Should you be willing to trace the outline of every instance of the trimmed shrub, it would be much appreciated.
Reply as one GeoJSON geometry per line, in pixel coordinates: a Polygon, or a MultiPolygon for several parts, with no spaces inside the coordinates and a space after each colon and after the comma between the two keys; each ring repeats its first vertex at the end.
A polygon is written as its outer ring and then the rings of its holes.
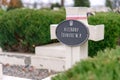
{"type": "Polygon", "coordinates": [[[119,75],[120,71],[120,47],[115,48],[117,49],[106,49],[106,50],[102,52],[98,52],[98,55],[96,57],[87,59],[87,60],[82,61],[78,63],[71,69],[63,73],[61,73],[52,79],[53,80],[119,80],[120,78],[120,73],[119,75]]]}
{"type": "Polygon", "coordinates": [[[11,51],[30,52],[34,52],[35,45],[36,46],[46,44],[51,42],[50,37],[50,24],[53,24],[58,23],[63,20],[65,19],[64,16],[65,14],[61,11],[57,12],[59,11],[38,10],[24,9],[15,9],[17,10],[13,10],[9,11],[3,15],[0,19],[0,46],[4,49],[2,50],[11,51]]]}
{"type": "Polygon", "coordinates": [[[105,26],[105,35],[104,40],[96,42],[92,41],[89,41],[89,56],[93,56],[96,55],[97,52],[101,50],[103,50],[108,47],[110,48],[114,48],[118,45],[119,41],[120,33],[120,21],[119,23],[120,19],[120,14],[116,13],[109,12],[111,13],[99,13],[94,16],[90,17],[89,17],[88,21],[89,19],[89,24],[94,25],[100,24],[104,24],[105,26]]]}
{"type": "Polygon", "coordinates": [[[0,17],[6,12],[1,9],[0,10],[0,17]]]}
{"type": "MultiPolygon", "coordinates": [[[[5,13],[4,14],[0,19],[0,45],[4,50],[9,51],[13,51],[34,52],[34,47],[37,46],[45,44],[51,43],[50,36],[50,24],[57,24],[64,20],[65,18],[65,11],[63,10],[58,11],[44,10],[39,10],[21,9],[17,9],[15,10],[9,11],[5,13]]],[[[120,14],[116,13],[99,13],[94,16],[92,16],[88,18],[89,24],[93,25],[104,24],[105,26],[105,36],[104,40],[96,42],[94,41],[89,41],[89,56],[93,56],[97,54],[98,51],[103,50],[108,47],[111,48],[116,48],[114,47],[118,44],[120,44],[120,22],[119,24],[120,18],[120,14]]]]}

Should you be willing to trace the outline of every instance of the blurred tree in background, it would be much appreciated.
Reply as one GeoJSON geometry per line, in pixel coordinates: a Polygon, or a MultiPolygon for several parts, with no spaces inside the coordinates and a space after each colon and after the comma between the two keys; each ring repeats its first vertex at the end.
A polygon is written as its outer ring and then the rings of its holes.
{"type": "Polygon", "coordinates": [[[63,7],[58,3],[54,3],[52,4],[51,5],[51,9],[55,8],[53,7],[59,7],[57,8],[63,7]]]}
{"type": "Polygon", "coordinates": [[[61,0],[61,6],[65,6],[64,5],[65,0],[61,0]]]}
{"type": "Polygon", "coordinates": [[[106,0],[105,6],[106,4],[106,6],[111,8],[112,10],[112,1],[110,0],[106,0]]]}
{"type": "Polygon", "coordinates": [[[74,6],[78,6],[85,7],[89,7],[90,5],[90,1],[88,0],[74,0],[74,6]]]}
{"type": "Polygon", "coordinates": [[[8,7],[8,9],[11,9],[20,8],[24,5],[22,5],[22,1],[20,0],[10,0],[8,7]]]}
{"type": "Polygon", "coordinates": [[[3,6],[7,6],[7,10],[18,8],[19,8],[23,7],[22,2],[21,0],[10,0],[9,2],[6,0],[2,0],[2,4],[3,6]]]}

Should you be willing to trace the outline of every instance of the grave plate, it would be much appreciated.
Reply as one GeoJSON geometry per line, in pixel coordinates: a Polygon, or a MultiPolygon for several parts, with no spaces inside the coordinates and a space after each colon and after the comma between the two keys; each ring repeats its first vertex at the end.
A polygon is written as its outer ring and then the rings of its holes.
{"type": "Polygon", "coordinates": [[[56,33],[57,39],[61,42],[66,45],[72,46],[81,45],[87,41],[89,37],[89,30],[88,29],[82,22],[74,20],[66,20],[62,22],[57,26],[56,31],[56,33]]]}

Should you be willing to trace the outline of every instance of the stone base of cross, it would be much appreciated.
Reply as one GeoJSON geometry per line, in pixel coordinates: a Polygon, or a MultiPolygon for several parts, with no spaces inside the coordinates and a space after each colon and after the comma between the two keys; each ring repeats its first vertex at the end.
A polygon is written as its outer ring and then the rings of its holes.
{"type": "MultiPolygon", "coordinates": [[[[87,16],[88,8],[84,7],[69,7],[67,8],[66,9],[66,20],[77,20],[81,22],[87,26],[88,28],[90,33],[89,40],[98,41],[103,40],[104,38],[104,26],[103,24],[94,26],[93,25],[89,25],[87,20],[87,16]]],[[[72,47],[73,46],[67,46],[65,45],[66,50],[65,51],[66,57],[66,61],[65,68],[66,70],[72,67],[73,64],[74,66],[74,64],[82,59],[86,59],[88,56],[88,41],[86,42],[80,46],[76,46],[72,47]]],[[[58,24],[53,24],[50,26],[51,38],[52,39],[57,39],[56,36],[56,29],[58,24]]]]}

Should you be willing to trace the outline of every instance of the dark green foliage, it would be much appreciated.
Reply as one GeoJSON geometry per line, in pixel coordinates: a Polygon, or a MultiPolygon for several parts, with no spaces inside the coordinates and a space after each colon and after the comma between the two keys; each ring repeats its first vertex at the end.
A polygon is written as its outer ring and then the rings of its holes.
{"type": "Polygon", "coordinates": [[[100,24],[104,24],[105,26],[105,35],[104,40],[96,42],[90,41],[89,42],[89,55],[92,56],[96,55],[97,51],[102,50],[103,50],[108,47],[110,48],[114,48],[117,44],[118,46],[118,39],[120,36],[120,21],[119,23],[120,19],[120,14],[114,13],[100,13],[98,14],[94,15],[96,16],[89,17],[88,21],[89,19],[89,24],[95,25],[100,24]]]}
{"type": "Polygon", "coordinates": [[[106,3],[105,3],[107,7],[113,8],[112,7],[112,1],[110,0],[106,0],[106,3]]]}
{"type": "Polygon", "coordinates": [[[53,7],[59,7],[57,8],[63,7],[58,3],[54,3],[51,5],[51,9],[55,8],[53,7]]]}
{"type": "Polygon", "coordinates": [[[53,80],[119,80],[120,78],[120,47],[117,47],[117,49],[107,49],[103,52],[98,52],[98,55],[96,57],[87,59],[87,60],[82,61],[76,64],[74,67],[67,71],[63,73],[61,73],[52,79],[53,80]]]}
{"type": "Polygon", "coordinates": [[[38,10],[22,9],[15,9],[17,10],[13,10],[9,11],[3,15],[0,19],[0,45],[4,50],[11,51],[29,52],[34,52],[35,45],[36,46],[46,44],[51,42],[50,37],[50,24],[53,24],[58,23],[66,18],[63,16],[66,14],[61,11],[57,12],[53,11],[43,10],[38,10]]]}
{"type": "Polygon", "coordinates": [[[79,7],[77,6],[84,7],[89,7],[90,5],[90,4],[89,0],[74,0],[74,6],[79,7]]]}
{"type": "Polygon", "coordinates": [[[4,12],[1,8],[0,11],[0,16],[2,16],[5,12],[5,10],[4,12]]]}

